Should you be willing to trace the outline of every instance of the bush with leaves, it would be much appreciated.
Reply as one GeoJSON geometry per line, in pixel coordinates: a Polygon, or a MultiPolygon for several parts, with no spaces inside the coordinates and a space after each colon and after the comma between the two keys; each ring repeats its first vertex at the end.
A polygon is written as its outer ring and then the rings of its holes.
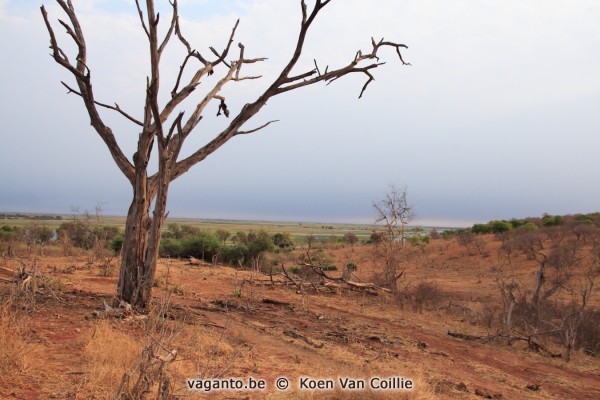
{"type": "Polygon", "coordinates": [[[118,227],[105,225],[96,225],[81,221],[72,221],[63,223],[58,227],[57,234],[59,237],[68,238],[71,244],[77,247],[87,250],[94,248],[98,242],[104,243],[108,245],[120,232],[118,227]]]}
{"type": "Polygon", "coordinates": [[[20,228],[16,226],[4,225],[0,227],[0,251],[3,255],[12,256],[13,254],[13,247],[15,242],[19,236],[20,228]]]}
{"type": "Polygon", "coordinates": [[[190,257],[211,261],[213,257],[220,253],[222,246],[220,239],[215,235],[209,232],[201,232],[198,234],[184,238],[181,242],[182,248],[182,252],[181,256],[190,257]]]}
{"type": "Polygon", "coordinates": [[[294,243],[292,238],[290,234],[286,232],[284,233],[277,233],[272,236],[272,241],[275,246],[281,249],[289,249],[294,247],[294,243]]]}

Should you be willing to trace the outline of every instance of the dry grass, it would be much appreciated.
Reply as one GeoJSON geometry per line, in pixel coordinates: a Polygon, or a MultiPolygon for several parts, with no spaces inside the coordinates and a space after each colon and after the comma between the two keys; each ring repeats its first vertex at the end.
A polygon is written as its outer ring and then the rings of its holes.
{"type": "Polygon", "coordinates": [[[39,351],[39,347],[29,341],[29,317],[24,313],[15,311],[12,297],[4,300],[0,306],[0,381],[4,386],[8,383],[17,384],[25,383],[33,374],[39,372],[37,358],[39,351]]]}
{"type": "Polygon", "coordinates": [[[82,389],[86,394],[95,398],[110,399],[114,397],[124,373],[133,368],[139,360],[142,346],[135,338],[117,329],[109,320],[99,320],[94,328],[93,334],[83,350],[82,356],[86,363],[86,379],[82,389]]]}
{"type": "MultiPolygon", "coordinates": [[[[98,278],[98,269],[87,266],[85,258],[45,257],[38,271],[51,279],[69,280],[63,303],[46,293],[41,293],[36,313],[31,319],[32,338],[46,350],[36,361],[53,370],[33,389],[44,398],[70,390],[76,398],[113,399],[126,373],[129,377],[124,386],[131,388],[137,381],[136,369],[145,358],[148,364],[176,349],[178,357],[157,374],[148,372],[153,381],[149,398],[157,398],[158,385],[169,378],[170,394],[176,398],[200,398],[205,394],[188,390],[185,380],[199,378],[253,377],[267,380],[266,392],[214,392],[209,398],[289,399],[448,399],[475,398],[474,391],[478,389],[493,395],[499,393],[506,398],[599,398],[598,372],[600,368],[597,359],[577,351],[570,363],[531,352],[521,342],[510,347],[500,343],[478,343],[449,338],[447,330],[479,335],[492,334],[502,309],[490,265],[497,261],[478,255],[466,256],[463,249],[453,242],[432,242],[426,253],[407,248],[407,270],[402,301],[390,295],[371,296],[342,288],[335,293],[296,290],[294,286],[272,285],[256,273],[220,266],[190,266],[185,261],[161,260],[158,271],[160,283],[154,290],[154,310],[147,320],[87,320],[82,317],[97,309],[101,299],[114,292],[114,280],[98,278]],[[415,388],[411,391],[342,391],[336,381],[336,391],[299,391],[296,379],[301,376],[337,380],[338,376],[362,378],[400,376],[413,380],[415,388]],[[273,385],[279,376],[291,378],[290,390],[279,392],[273,385]],[[540,382],[545,385],[541,393],[529,393],[524,384],[540,382]],[[285,334],[290,330],[304,336],[320,347],[285,334]],[[235,297],[231,290],[240,288],[240,282],[245,282],[241,297],[235,297]],[[172,299],[172,305],[158,304],[161,296],[172,299]],[[278,300],[287,306],[263,303],[264,299],[278,300]],[[384,347],[373,337],[385,339],[384,347]],[[64,273],[70,265],[81,266],[64,273]]],[[[330,250],[338,265],[357,263],[356,277],[367,279],[377,267],[367,246],[358,246],[353,249],[330,250]]],[[[535,273],[536,267],[523,256],[514,256],[525,279],[535,273]]],[[[23,383],[19,398],[30,398],[23,383]]],[[[0,350],[5,351],[4,337],[0,336],[0,350]]],[[[32,365],[25,366],[25,374],[32,374],[32,365]]],[[[497,243],[491,240],[487,248],[493,250],[497,243]]],[[[2,319],[2,335],[8,331],[2,319]]],[[[0,387],[8,385],[0,380],[0,387]]]]}

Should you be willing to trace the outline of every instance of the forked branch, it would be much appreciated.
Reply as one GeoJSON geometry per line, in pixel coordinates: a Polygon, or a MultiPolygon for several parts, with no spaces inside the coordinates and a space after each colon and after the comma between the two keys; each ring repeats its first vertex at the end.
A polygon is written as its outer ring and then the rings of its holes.
{"type": "MultiPolygon", "coordinates": [[[[140,126],[143,126],[143,123],[130,115],[121,109],[117,103],[113,106],[93,100],[95,104],[105,108],[113,110],[119,113],[132,122],[140,126]]],[[[84,96],[81,93],[67,85],[65,82],[61,81],[61,83],[68,91],[68,93],[73,93],[82,97],[84,96]]]]}
{"type": "MultiPolygon", "coordinates": [[[[177,162],[174,168],[174,173],[170,176],[173,180],[180,176],[219,148],[230,139],[237,135],[251,133],[266,127],[268,123],[256,129],[245,131],[241,130],[242,126],[262,109],[269,99],[279,94],[323,81],[332,82],[344,76],[354,73],[364,73],[368,79],[362,88],[359,97],[363,95],[367,87],[375,79],[371,71],[385,63],[379,62],[378,51],[384,47],[394,47],[403,65],[409,65],[404,61],[400,52],[400,48],[407,48],[406,45],[382,40],[378,42],[372,41],[373,47],[369,53],[364,54],[360,51],[356,53],[351,62],[344,67],[329,71],[327,67],[322,74],[315,63],[315,69],[289,77],[301,56],[307,34],[311,25],[321,10],[331,1],[315,0],[314,6],[310,12],[304,0],[301,0],[302,18],[298,37],[294,51],[289,61],[280,74],[266,91],[255,102],[246,104],[226,128],[212,140],[186,158],[177,162]],[[369,64],[363,65],[365,61],[374,61],[369,64]]],[[[248,63],[251,61],[244,59],[244,47],[240,45],[240,58],[235,62],[226,65],[230,68],[230,72],[244,63],[248,63]]],[[[234,79],[240,75],[237,70],[234,79]]],[[[188,47],[188,54],[192,48],[188,47]]],[[[256,59],[260,61],[264,59],[256,59]]]]}
{"type": "Polygon", "coordinates": [[[130,182],[134,183],[135,175],[133,166],[125,156],[118,144],[111,129],[105,125],[98,112],[96,105],[115,110],[133,122],[140,123],[136,119],[121,110],[118,105],[112,106],[97,102],[94,97],[91,81],[91,72],[86,63],[86,56],[87,50],[85,40],[71,0],[57,0],[57,2],[68,16],[71,23],[70,27],[65,21],[59,21],[77,46],[78,52],[74,66],[58,44],[56,37],[45,8],[41,5],[41,12],[50,37],[50,48],[55,61],[70,72],[75,77],[79,90],[77,91],[65,85],[69,91],[77,94],[82,97],[90,118],[91,124],[105,143],[117,165],[130,182]]]}

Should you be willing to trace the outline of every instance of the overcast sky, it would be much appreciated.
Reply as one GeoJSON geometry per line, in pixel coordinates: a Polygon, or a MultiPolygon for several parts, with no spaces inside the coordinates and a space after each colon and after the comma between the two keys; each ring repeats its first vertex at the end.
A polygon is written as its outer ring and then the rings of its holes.
{"type": "MultiPolygon", "coordinates": [[[[170,215],[184,217],[335,222],[372,222],[374,215],[371,204],[382,197],[390,184],[406,187],[421,224],[468,224],[493,219],[600,211],[600,3],[596,0],[513,0],[506,1],[460,0],[334,0],[325,8],[310,33],[298,73],[311,70],[315,58],[321,66],[340,67],[352,59],[359,48],[370,52],[370,36],[408,44],[403,56],[413,66],[402,66],[393,50],[380,52],[385,64],[375,71],[375,79],[361,100],[357,99],[365,77],[355,75],[327,86],[320,84],[273,98],[246,128],[252,128],[275,118],[281,121],[255,134],[237,137],[172,184],[169,200],[170,215]]],[[[69,212],[72,205],[91,210],[101,202],[106,214],[125,215],[131,199],[131,189],[90,124],[80,98],[67,94],[60,80],[73,84],[73,79],[49,57],[48,38],[39,10],[40,1],[0,0],[0,119],[0,211],[69,212]]],[[[237,17],[242,19],[235,40],[244,43],[247,57],[269,57],[266,62],[250,67],[247,72],[265,76],[259,81],[235,83],[223,90],[232,113],[259,96],[292,54],[301,16],[299,0],[180,0],[183,31],[194,48],[207,55],[209,46],[223,47],[237,17]]],[[[147,47],[132,0],[74,0],[86,38],[97,100],[117,104],[141,119],[146,76],[148,72],[147,47]]],[[[109,110],[101,111],[128,156],[134,153],[138,129],[109,110]]],[[[216,117],[216,102],[190,138],[186,154],[212,138],[228,121],[216,117]]],[[[167,98],[183,54],[181,44],[174,40],[164,58],[162,98],[167,98]]],[[[49,0],[46,4],[63,48],[75,59],[72,45],[55,19],[67,17],[49,0]]],[[[221,70],[200,85],[197,96],[217,80],[221,70]]],[[[168,1],[156,0],[166,25],[168,1]]]]}

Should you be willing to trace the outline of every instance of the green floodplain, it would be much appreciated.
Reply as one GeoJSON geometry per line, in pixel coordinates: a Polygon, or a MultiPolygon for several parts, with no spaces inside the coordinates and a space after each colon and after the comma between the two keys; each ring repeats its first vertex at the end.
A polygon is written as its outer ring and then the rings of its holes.
{"type": "MultiPolygon", "coordinates": [[[[246,232],[263,230],[270,234],[281,233],[289,233],[295,240],[311,235],[319,237],[342,236],[348,233],[353,233],[361,240],[368,240],[372,232],[378,228],[375,224],[354,224],[314,222],[285,222],[215,219],[185,218],[174,218],[168,217],[164,226],[166,230],[169,224],[190,225],[207,231],[226,230],[232,233],[241,231],[246,232]]],[[[117,226],[123,229],[125,225],[125,216],[113,216],[95,215],[90,213],[72,214],[52,214],[30,213],[0,212],[0,225],[23,226],[35,224],[43,224],[52,229],[57,229],[63,222],[87,220],[91,223],[106,225],[117,226]]],[[[433,228],[441,231],[453,228],[447,227],[423,227],[411,226],[407,228],[408,234],[418,232],[428,232],[433,228]]]]}

